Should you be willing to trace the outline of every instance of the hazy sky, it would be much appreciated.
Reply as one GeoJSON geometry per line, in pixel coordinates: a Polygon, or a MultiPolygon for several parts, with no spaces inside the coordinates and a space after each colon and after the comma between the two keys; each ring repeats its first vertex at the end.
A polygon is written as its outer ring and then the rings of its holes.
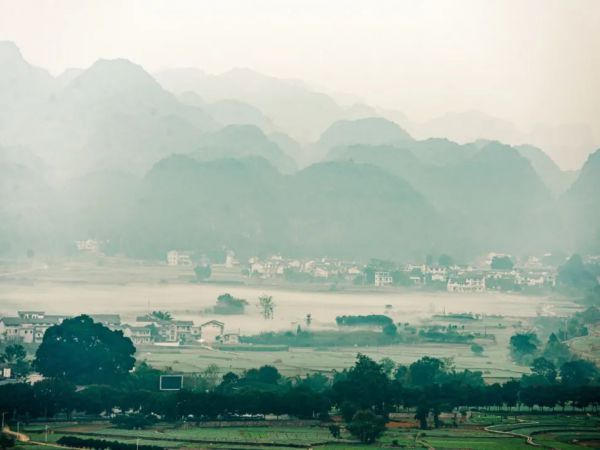
{"type": "Polygon", "coordinates": [[[86,67],[99,57],[127,57],[152,71],[164,67],[194,66],[209,72],[220,72],[235,67],[248,67],[274,76],[298,78],[327,87],[331,90],[356,94],[375,104],[400,109],[415,120],[422,121],[447,112],[477,109],[512,121],[526,130],[540,121],[554,125],[576,123],[589,124],[600,140],[600,0],[449,0],[445,1],[255,0],[186,1],[48,0],[0,0],[0,39],[14,40],[29,61],[49,69],[56,74],[69,67],[86,67]]]}

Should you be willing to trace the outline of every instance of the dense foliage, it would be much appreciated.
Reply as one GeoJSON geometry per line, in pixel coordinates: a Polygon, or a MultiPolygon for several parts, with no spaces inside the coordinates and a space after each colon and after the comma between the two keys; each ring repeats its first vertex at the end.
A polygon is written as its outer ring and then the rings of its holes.
{"type": "Polygon", "coordinates": [[[490,384],[484,383],[481,372],[455,370],[450,362],[426,356],[408,366],[396,365],[391,361],[378,362],[359,354],[355,365],[334,375],[332,379],[320,374],[291,378],[283,377],[274,366],[266,366],[249,370],[243,374],[227,373],[212,387],[205,383],[193,384],[193,378],[184,384],[185,389],[177,392],[158,392],[158,371],[143,365],[118,386],[91,385],[77,391],[73,384],[61,379],[49,379],[33,384],[19,383],[0,386],[0,410],[10,411],[10,419],[50,417],[63,413],[68,416],[74,411],[90,414],[112,413],[115,407],[128,413],[116,420],[123,427],[142,427],[152,423],[153,417],[169,420],[209,420],[235,418],[242,415],[287,414],[300,418],[327,418],[332,409],[339,411],[353,433],[368,442],[376,436],[381,422],[391,412],[403,409],[413,410],[422,427],[441,426],[439,416],[442,411],[455,411],[467,408],[513,408],[517,406],[546,408],[565,407],[597,409],[600,405],[600,373],[593,364],[582,360],[573,360],[556,367],[547,360],[537,359],[532,366],[532,374],[523,376],[521,380],[490,384]]]}
{"type": "Polygon", "coordinates": [[[116,441],[110,441],[101,439],[85,438],[81,438],[73,436],[63,436],[56,442],[59,444],[66,447],[77,448],[82,448],[98,450],[161,450],[164,448],[160,446],[131,444],[116,441]]]}
{"type": "Polygon", "coordinates": [[[212,308],[212,312],[216,314],[243,314],[248,303],[246,299],[237,298],[228,293],[224,293],[226,294],[219,295],[217,299],[216,305],[212,308]]]}
{"type": "Polygon", "coordinates": [[[369,315],[352,315],[336,316],[336,323],[340,326],[376,326],[383,327],[387,325],[393,324],[393,320],[389,317],[384,315],[374,314],[369,315]]]}
{"type": "Polygon", "coordinates": [[[96,383],[113,384],[126,376],[133,367],[135,362],[135,347],[129,338],[124,337],[122,331],[114,331],[99,323],[95,323],[89,316],[82,315],[74,318],[64,320],[61,324],[50,327],[45,333],[42,342],[37,350],[34,365],[37,370],[46,377],[52,377],[63,378],[75,383],[86,384],[96,383]]]}

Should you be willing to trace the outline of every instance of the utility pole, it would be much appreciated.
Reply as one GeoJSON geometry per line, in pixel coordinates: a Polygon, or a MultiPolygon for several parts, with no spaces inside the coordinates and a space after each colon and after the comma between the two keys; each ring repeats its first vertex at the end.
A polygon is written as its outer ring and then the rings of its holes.
{"type": "Polygon", "coordinates": [[[48,440],[48,425],[45,425],[45,441],[47,444],[48,440]]]}
{"type": "Polygon", "coordinates": [[[2,412],[1,415],[2,413],[2,430],[4,430],[5,424],[5,416],[6,412],[2,412]]]}
{"type": "Polygon", "coordinates": [[[136,450],[139,450],[139,444],[140,438],[136,438],[136,450]]]}

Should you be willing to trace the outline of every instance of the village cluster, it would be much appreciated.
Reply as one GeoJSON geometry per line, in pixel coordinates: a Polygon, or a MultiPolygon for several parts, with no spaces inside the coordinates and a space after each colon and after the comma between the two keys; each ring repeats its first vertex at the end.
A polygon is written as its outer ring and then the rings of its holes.
{"type": "MultiPolygon", "coordinates": [[[[238,267],[249,278],[315,282],[322,281],[343,282],[380,287],[396,285],[429,287],[450,292],[483,292],[489,290],[516,291],[526,289],[536,289],[551,288],[555,286],[556,268],[543,264],[539,258],[532,257],[520,262],[519,266],[500,269],[493,268],[492,261],[494,257],[505,257],[511,259],[508,255],[491,254],[479,264],[473,266],[428,264],[408,264],[397,266],[390,263],[375,262],[364,265],[354,262],[331,258],[307,259],[291,259],[276,255],[265,258],[251,257],[245,265],[236,260],[233,252],[229,252],[223,266],[227,268],[238,267]]],[[[167,255],[167,265],[172,266],[194,266],[193,253],[172,250],[167,255]]]]}
{"type": "MultiPolygon", "coordinates": [[[[491,253],[476,264],[467,266],[452,264],[440,265],[435,263],[394,265],[389,262],[383,265],[370,263],[365,264],[333,258],[310,258],[306,259],[288,258],[278,255],[266,257],[251,257],[245,263],[237,260],[234,251],[228,250],[223,264],[213,264],[214,268],[221,267],[226,269],[237,270],[248,278],[305,282],[345,282],[357,285],[370,285],[381,287],[396,285],[428,287],[449,292],[483,292],[489,290],[516,291],[526,289],[536,289],[551,288],[555,286],[556,268],[542,263],[542,259],[532,256],[520,261],[511,268],[494,269],[491,263],[494,257],[509,257],[511,256],[491,253]]],[[[210,261],[204,255],[199,257],[192,251],[171,250],[166,255],[166,265],[173,267],[194,267],[198,265],[209,265],[210,261]]],[[[76,241],[77,248],[82,252],[100,253],[101,243],[95,240],[76,241]]]]}
{"type": "MultiPolygon", "coordinates": [[[[225,323],[215,320],[211,320],[196,326],[192,320],[178,320],[171,318],[162,318],[158,315],[152,314],[137,317],[134,324],[123,323],[119,315],[115,314],[88,314],[92,319],[114,330],[122,330],[124,335],[130,338],[135,345],[176,345],[188,343],[197,343],[206,345],[223,344],[234,344],[239,342],[239,333],[225,333],[225,323]]],[[[30,344],[41,344],[45,331],[50,327],[59,324],[70,316],[66,315],[55,315],[47,314],[43,311],[19,311],[16,317],[0,317],[0,341],[30,344]]]]}

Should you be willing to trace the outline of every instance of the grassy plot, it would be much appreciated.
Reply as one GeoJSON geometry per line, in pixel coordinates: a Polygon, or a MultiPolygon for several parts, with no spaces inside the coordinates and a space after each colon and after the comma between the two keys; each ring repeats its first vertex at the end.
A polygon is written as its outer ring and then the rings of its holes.
{"type": "MultiPolygon", "coordinates": [[[[139,437],[141,444],[155,445],[167,448],[199,449],[204,448],[227,449],[288,449],[301,447],[325,450],[395,448],[473,449],[478,450],[531,449],[524,437],[491,433],[483,428],[490,426],[493,430],[516,433],[533,437],[534,441],[544,447],[562,450],[581,450],[585,448],[581,443],[590,442],[589,448],[594,448],[596,442],[600,442],[600,418],[581,415],[523,415],[507,418],[501,415],[474,413],[469,422],[456,428],[445,428],[426,430],[390,426],[376,444],[366,446],[354,442],[345,430],[342,435],[342,439],[336,442],[329,433],[327,426],[308,426],[299,421],[293,423],[261,425],[256,424],[224,426],[194,426],[190,425],[176,426],[161,423],[152,429],[140,430],[126,430],[114,428],[105,423],[80,424],[52,424],[48,439],[49,443],[55,442],[63,435],[76,435],[129,443],[135,443],[139,437]]],[[[24,427],[24,432],[34,440],[44,442],[43,426],[24,427]]],[[[31,450],[20,445],[18,450],[31,450]]]]}
{"type": "Polygon", "coordinates": [[[484,377],[491,381],[501,381],[516,377],[529,372],[528,368],[516,365],[509,356],[508,343],[511,335],[522,325],[521,321],[513,318],[486,317],[476,320],[460,322],[440,316],[433,319],[422,319],[420,326],[426,328],[437,325],[448,326],[460,326],[459,332],[476,336],[474,341],[484,347],[483,355],[475,355],[471,349],[471,343],[437,343],[429,342],[350,346],[334,345],[322,347],[291,347],[285,352],[285,347],[273,349],[262,345],[248,346],[243,350],[238,346],[216,348],[212,349],[194,346],[174,348],[152,346],[140,348],[136,357],[158,368],[171,368],[178,372],[200,372],[213,363],[224,373],[230,371],[241,372],[245,370],[267,364],[276,366],[282,374],[289,376],[302,375],[312,372],[326,372],[339,371],[352,365],[359,351],[376,360],[386,357],[402,364],[409,364],[425,355],[440,358],[451,357],[457,369],[465,369],[481,371],[484,377]],[[252,351],[248,351],[248,347],[255,347],[252,351]]]}
{"type": "Polygon", "coordinates": [[[86,433],[107,439],[118,438],[145,438],[153,441],[160,440],[174,444],[170,439],[187,442],[201,441],[206,442],[237,442],[258,444],[262,443],[285,444],[304,444],[308,445],[331,440],[331,435],[326,427],[310,427],[248,426],[246,427],[223,427],[219,428],[193,427],[168,428],[148,430],[126,430],[108,427],[86,433]]]}
{"type": "Polygon", "coordinates": [[[484,356],[474,356],[468,344],[447,344],[425,343],[374,347],[289,348],[289,351],[225,351],[202,348],[188,348],[172,349],[148,348],[140,350],[137,355],[138,360],[144,360],[154,367],[161,368],[169,367],[178,372],[200,372],[211,364],[217,365],[223,373],[230,371],[238,372],[268,364],[276,366],[284,376],[302,375],[312,372],[330,372],[351,366],[359,352],[377,360],[387,357],[400,364],[409,364],[425,355],[442,358],[453,357],[456,368],[482,371],[485,378],[496,380],[518,377],[523,373],[527,373],[529,369],[515,365],[509,358],[506,348],[497,343],[486,343],[484,356]]]}

